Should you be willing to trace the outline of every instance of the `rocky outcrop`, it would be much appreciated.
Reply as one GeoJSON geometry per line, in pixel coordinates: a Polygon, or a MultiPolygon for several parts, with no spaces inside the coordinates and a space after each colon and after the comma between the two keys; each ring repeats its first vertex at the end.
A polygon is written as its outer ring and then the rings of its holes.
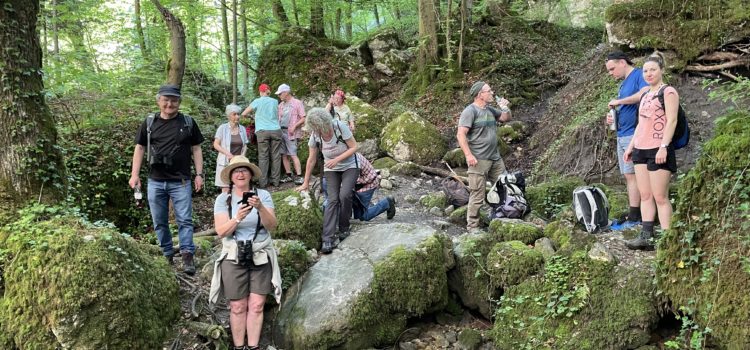
{"type": "Polygon", "coordinates": [[[421,315],[431,310],[440,310],[447,301],[447,289],[446,272],[453,264],[449,241],[446,236],[428,227],[409,224],[379,224],[357,228],[331,255],[325,256],[316,264],[289,290],[276,321],[274,337],[276,343],[290,349],[330,348],[359,349],[394,342],[405,327],[407,318],[421,315]]]}
{"type": "Polygon", "coordinates": [[[425,165],[437,160],[445,154],[447,147],[439,132],[436,127],[413,112],[405,112],[394,120],[388,123],[383,132],[380,143],[382,149],[395,159],[402,162],[411,161],[420,164],[425,165]]]}

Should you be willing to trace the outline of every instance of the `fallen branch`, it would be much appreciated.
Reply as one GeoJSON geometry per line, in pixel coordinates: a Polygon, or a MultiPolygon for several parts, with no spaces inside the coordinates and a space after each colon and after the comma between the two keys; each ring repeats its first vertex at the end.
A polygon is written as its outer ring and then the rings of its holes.
{"type": "Polygon", "coordinates": [[[196,293],[191,302],[191,314],[193,318],[193,319],[197,319],[200,315],[198,311],[197,310],[197,302],[202,293],[199,291],[200,292],[196,293]]]}
{"type": "Polygon", "coordinates": [[[720,64],[707,66],[701,65],[691,65],[685,67],[685,71],[700,72],[720,71],[729,68],[744,66],[750,65],[750,57],[744,58],[735,60],[720,64]]]}
{"type": "Polygon", "coordinates": [[[196,333],[205,337],[209,339],[216,340],[221,340],[226,339],[227,335],[223,327],[219,325],[211,324],[200,322],[191,321],[187,323],[187,328],[196,333]]]}
{"type": "Polygon", "coordinates": [[[468,178],[459,176],[453,174],[448,171],[442,169],[434,168],[417,164],[421,171],[431,175],[435,175],[443,177],[451,177],[467,185],[468,185],[468,178]]]}

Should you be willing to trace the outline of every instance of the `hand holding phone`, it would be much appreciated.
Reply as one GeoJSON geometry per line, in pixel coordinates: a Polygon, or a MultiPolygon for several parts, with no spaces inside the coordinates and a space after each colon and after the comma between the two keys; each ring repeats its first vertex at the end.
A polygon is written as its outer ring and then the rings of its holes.
{"type": "Polygon", "coordinates": [[[248,205],[249,204],[248,202],[250,198],[256,195],[255,191],[246,191],[244,192],[243,193],[243,197],[241,201],[240,200],[240,204],[244,205],[248,205]]]}

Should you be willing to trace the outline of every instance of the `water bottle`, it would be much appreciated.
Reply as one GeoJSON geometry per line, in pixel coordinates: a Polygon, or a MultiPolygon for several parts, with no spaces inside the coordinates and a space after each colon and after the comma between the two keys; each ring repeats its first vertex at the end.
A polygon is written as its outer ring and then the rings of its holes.
{"type": "Polygon", "coordinates": [[[139,185],[134,188],[134,198],[136,203],[136,207],[141,208],[143,205],[143,201],[142,203],[143,196],[139,185]]]}
{"type": "Polygon", "coordinates": [[[611,108],[608,114],[612,117],[613,121],[613,123],[609,125],[609,129],[613,131],[616,131],[617,129],[617,112],[615,108],[611,108]]]}

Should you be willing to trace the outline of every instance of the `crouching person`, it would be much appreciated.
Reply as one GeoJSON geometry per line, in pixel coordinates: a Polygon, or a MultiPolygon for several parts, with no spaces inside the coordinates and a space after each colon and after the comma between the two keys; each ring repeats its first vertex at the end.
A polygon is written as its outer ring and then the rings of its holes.
{"type": "Polygon", "coordinates": [[[210,303],[215,303],[221,291],[229,301],[230,311],[230,324],[234,349],[258,349],[263,319],[263,310],[267,294],[273,294],[277,302],[281,300],[281,279],[277,256],[270,234],[278,225],[270,192],[252,187],[253,180],[261,176],[260,169],[243,156],[234,156],[221,173],[221,180],[229,185],[229,192],[220,194],[215,201],[214,213],[215,227],[218,236],[222,238],[222,252],[215,265],[209,298],[210,303]]]}

